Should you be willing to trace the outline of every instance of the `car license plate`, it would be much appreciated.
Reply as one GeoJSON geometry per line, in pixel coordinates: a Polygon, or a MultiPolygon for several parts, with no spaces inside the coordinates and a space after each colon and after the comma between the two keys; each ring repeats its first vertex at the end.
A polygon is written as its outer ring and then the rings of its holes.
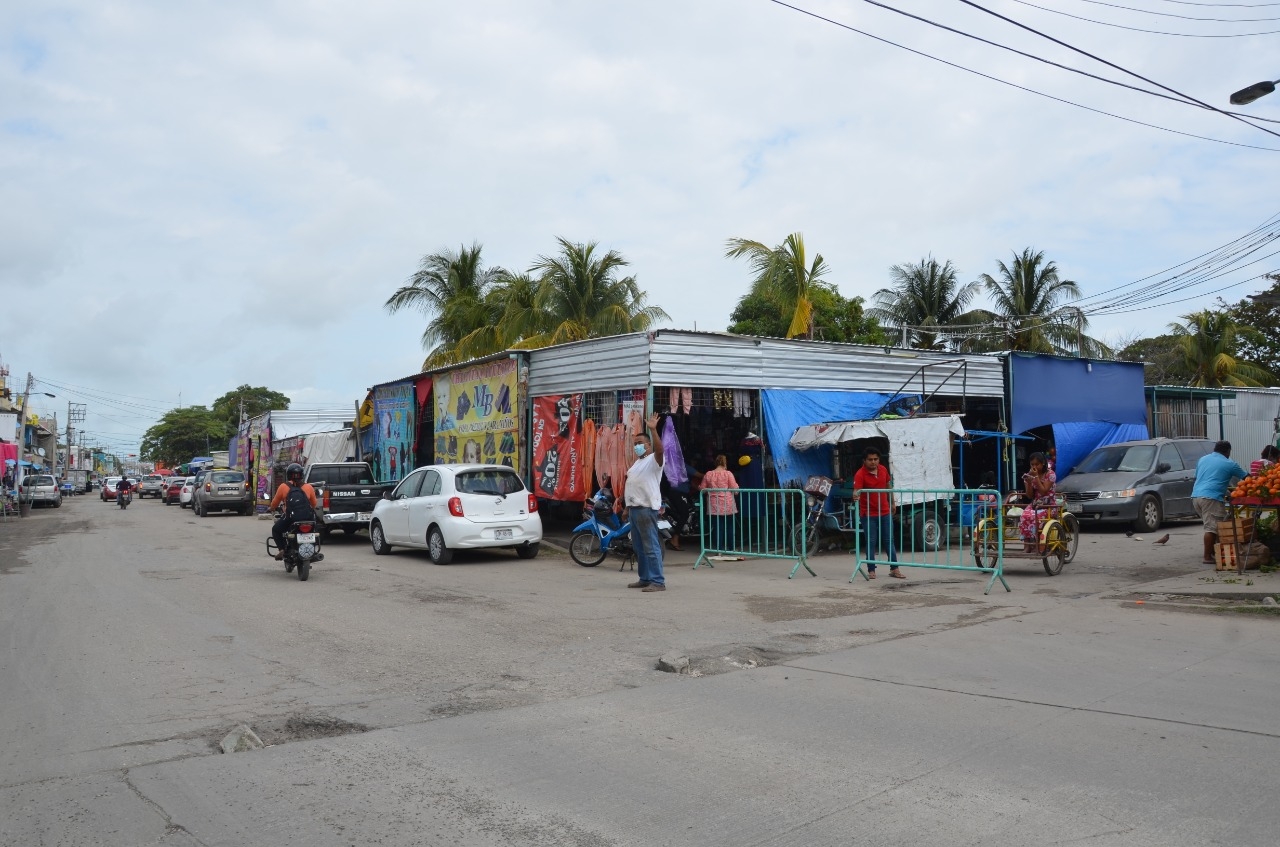
{"type": "Polygon", "coordinates": [[[513,530],[509,528],[503,529],[495,529],[495,539],[511,539],[513,536],[513,530]]]}
{"type": "Polygon", "coordinates": [[[1083,511],[1082,506],[1076,503],[1068,503],[1064,506],[1068,512],[1075,513],[1079,513],[1083,511]]]}
{"type": "Polygon", "coordinates": [[[296,540],[300,543],[314,543],[317,538],[317,533],[299,533],[296,540]]]}
{"type": "Polygon", "coordinates": [[[362,522],[366,522],[371,520],[371,512],[357,512],[357,520],[362,522]]]}

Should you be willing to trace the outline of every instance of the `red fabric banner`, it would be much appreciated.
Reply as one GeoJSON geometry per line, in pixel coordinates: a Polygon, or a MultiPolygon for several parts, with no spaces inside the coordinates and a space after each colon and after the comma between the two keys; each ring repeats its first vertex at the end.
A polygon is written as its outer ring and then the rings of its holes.
{"type": "Polygon", "coordinates": [[[580,424],[583,394],[534,397],[532,437],[534,492],[538,497],[569,502],[582,501],[587,497],[582,480],[582,450],[580,424]]]}

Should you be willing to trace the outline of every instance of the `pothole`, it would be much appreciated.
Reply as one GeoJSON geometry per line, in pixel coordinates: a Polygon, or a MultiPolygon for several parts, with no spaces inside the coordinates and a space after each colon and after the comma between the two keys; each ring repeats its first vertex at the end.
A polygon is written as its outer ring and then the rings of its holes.
{"type": "MultiPolygon", "coordinates": [[[[313,713],[300,713],[282,717],[251,721],[247,723],[267,747],[293,742],[367,732],[372,727],[326,715],[313,713]]],[[[220,742],[235,727],[224,727],[211,740],[211,746],[218,750],[220,742]]]]}

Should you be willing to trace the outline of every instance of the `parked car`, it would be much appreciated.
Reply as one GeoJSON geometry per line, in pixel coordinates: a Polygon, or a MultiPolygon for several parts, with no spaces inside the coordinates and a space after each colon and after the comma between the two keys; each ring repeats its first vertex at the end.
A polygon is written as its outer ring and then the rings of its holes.
{"type": "Polygon", "coordinates": [[[435,564],[449,564],[455,550],[502,547],[514,549],[520,558],[531,559],[538,555],[543,528],[535,495],[526,489],[519,475],[509,467],[500,465],[442,464],[417,469],[399,483],[388,498],[380,500],[374,507],[369,528],[374,553],[381,555],[389,552],[393,545],[426,549],[435,564]]]}
{"type": "Polygon", "coordinates": [[[164,488],[161,495],[163,505],[171,505],[179,502],[179,497],[186,481],[186,477],[172,476],[167,478],[164,488]]]}
{"type": "Polygon", "coordinates": [[[207,516],[210,512],[230,510],[238,512],[242,515],[251,515],[254,509],[253,494],[249,489],[245,474],[239,471],[223,469],[215,469],[203,473],[194,488],[192,504],[194,512],[201,517],[207,516]]]}
{"type": "Polygon", "coordinates": [[[395,483],[376,483],[372,468],[364,462],[310,464],[304,471],[304,484],[311,484],[319,501],[318,515],[322,525],[321,534],[327,536],[334,528],[341,527],[346,535],[353,535],[360,530],[368,528],[374,506],[395,487],[395,483]]]}
{"type": "Polygon", "coordinates": [[[62,500],[59,481],[53,475],[41,474],[32,474],[24,477],[21,484],[20,493],[20,499],[32,503],[60,507],[62,500]]]}
{"type": "Polygon", "coordinates": [[[197,477],[191,476],[184,479],[184,483],[179,495],[179,503],[180,507],[185,508],[191,505],[197,477]]]}
{"type": "Polygon", "coordinates": [[[115,502],[117,491],[117,486],[122,477],[107,477],[102,481],[102,485],[100,491],[100,499],[105,502],[115,502]]]}
{"type": "Polygon", "coordinates": [[[1153,532],[1167,519],[1196,518],[1191,501],[1191,491],[1194,485],[1196,462],[1213,449],[1214,442],[1207,439],[1185,438],[1174,439],[1158,438],[1118,443],[1097,448],[1057,483],[1057,490],[1064,496],[1067,509],[1078,517],[1082,524],[1110,522],[1131,523],[1134,531],[1153,532]]]}
{"type": "Polygon", "coordinates": [[[164,477],[154,474],[143,476],[139,486],[138,495],[140,499],[150,496],[158,498],[162,496],[164,481],[164,477]]]}
{"type": "Polygon", "coordinates": [[[75,483],[70,479],[65,479],[61,481],[59,486],[61,495],[65,498],[70,497],[77,493],[75,489],[75,483]]]}

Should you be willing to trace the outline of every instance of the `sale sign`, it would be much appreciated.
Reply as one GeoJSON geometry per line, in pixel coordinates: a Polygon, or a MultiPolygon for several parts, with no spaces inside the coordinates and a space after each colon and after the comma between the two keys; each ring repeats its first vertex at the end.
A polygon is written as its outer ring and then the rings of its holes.
{"type": "Polygon", "coordinates": [[[587,495],[583,486],[582,462],[583,460],[580,427],[583,394],[538,397],[533,400],[533,431],[532,435],[534,487],[536,495],[544,498],[562,501],[583,501],[587,495]]]}

